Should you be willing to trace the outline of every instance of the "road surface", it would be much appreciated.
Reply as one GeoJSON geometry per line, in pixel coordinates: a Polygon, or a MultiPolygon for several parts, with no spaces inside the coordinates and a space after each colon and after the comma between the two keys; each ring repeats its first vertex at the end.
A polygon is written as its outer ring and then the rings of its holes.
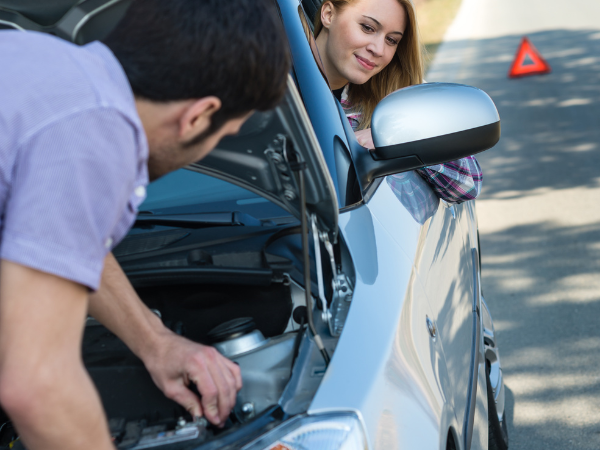
{"type": "Polygon", "coordinates": [[[568,2],[553,0],[464,0],[461,9],[438,52],[427,77],[427,81],[446,81],[474,85],[486,91],[496,103],[502,120],[502,138],[498,145],[478,158],[483,168],[484,188],[477,205],[481,237],[484,293],[496,322],[507,391],[509,432],[512,450],[600,450],[600,0],[573,0],[568,2]],[[507,79],[507,73],[523,35],[528,36],[553,69],[552,74],[519,79],[507,79]]]}

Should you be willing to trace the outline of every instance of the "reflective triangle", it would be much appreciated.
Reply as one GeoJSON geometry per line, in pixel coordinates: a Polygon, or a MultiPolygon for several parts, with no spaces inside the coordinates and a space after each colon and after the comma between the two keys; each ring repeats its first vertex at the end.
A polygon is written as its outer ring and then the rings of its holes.
{"type": "Polygon", "coordinates": [[[515,59],[509,71],[508,76],[513,78],[531,75],[545,74],[551,72],[551,67],[544,59],[536,48],[532,44],[527,37],[523,37],[520,45],[516,54],[515,59]]]}

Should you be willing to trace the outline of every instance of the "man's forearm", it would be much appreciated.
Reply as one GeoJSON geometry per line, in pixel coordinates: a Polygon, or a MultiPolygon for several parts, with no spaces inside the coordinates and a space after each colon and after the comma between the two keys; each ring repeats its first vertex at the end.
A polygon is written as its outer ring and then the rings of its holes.
{"type": "Polygon", "coordinates": [[[105,260],[100,289],[89,296],[89,314],[104,325],[124,341],[127,346],[139,357],[143,359],[145,355],[153,349],[161,335],[169,332],[163,325],[160,319],[146,307],[140,299],[113,255],[109,254],[105,260]]]}
{"type": "Polygon", "coordinates": [[[78,450],[83,449],[106,450],[113,449],[100,399],[81,361],[81,335],[85,318],[87,293],[85,288],[70,281],[2,259],[0,263],[0,401],[4,410],[10,416],[27,448],[34,450],[78,450]]]}

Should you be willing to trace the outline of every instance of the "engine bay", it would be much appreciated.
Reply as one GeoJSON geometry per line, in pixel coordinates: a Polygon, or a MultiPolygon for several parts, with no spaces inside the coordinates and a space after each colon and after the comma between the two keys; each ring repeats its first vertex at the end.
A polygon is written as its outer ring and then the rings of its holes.
{"type": "MultiPolygon", "coordinates": [[[[184,230],[182,238],[172,239],[173,232],[182,234],[180,228],[172,231],[153,227],[143,233],[132,233],[115,252],[122,266],[141,299],[171,331],[196,342],[213,347],[240,366],[243,382],[236,404],[223,428],[215,428],[203,418],[194,420],[183,407],[168,398],[156,387],[144,365],[117,336],[91,317],[87,318],[82,345],[83,362],[99,393],[109,422],[110,433],[117,448],[134,450],[152,448],[167,450],[210,448],[221,448],[220,440],[249,439],[248,429],[257,435],[274,424],[291,416],[306,412],[326,371],[326,363],[307,324],[306,294],[300,283],[301,276],[298,227],[292,224],[276,227],[256,227],[260,232],[252,234],[254,227],[224,228],[218,235],[222,240],[215,245],[214,229],[184,230]],[[159,233],[163,247],[147,249],[150,244],[155,245],[159,233]],[[163,252],[153,258],[154,251],[163,252]]],[[[314,323],[329,355],[333,354],[338,338],[331,335],[321,304],[317,303],[314,311],[314,323]]],[[[24,449],[9,419],[5,417],[0,429],[0,448],[24,449]]]]}
{"type": "Polygon", "coordinates": [[[88,319],[83,342],[83,357],[85,365],[100,394],[115,444],[120,449],[177,448],[181,445],[197,445],[234,427],[246,423],[269,408],[276,406],[291,376],[294,353],[298,332],[291,329],[290,323],[293,307],[291,282],[285,282],[266,287],[245,286],[242,290],[239,286],[192,285],[144,288],[137,290],[141,297],[171,330],[196,342],[214,346],[225,356],[239,364],[243,379],[243,389],[239,392],[236,405],[223,429],[214,428],[204,419],[194,420],[180,405],[166,398],[154,384],[143,364],[117,337],[93,319],[88,319]]]}
{"type": "MultiPolygon", "coordinates": [[[[195,420],[179,405],[166,397],[155,385],[143,364],[120,339],[91,317],[87,318],[82,347],[83,362],[99,393],[108,418],[111,435],[117,448],[134,450],[152,448],[168,450],[191,449],[240,430],[245,425],[275,411],[282,418],[289,414],[283,411],[286,402],[292,415],[307,407],[325,372],[325,365],[305,327],[304,292],[296,283],[284,277],[281,282],[265,286],[190,284],[170,286],[148,286],[137,288],[138,294],[151,310],[174,332],[202,344],[211,345],[240,366],[243,380],[243,389],[238,393],[236,405],[223,429],[215,428],[203,418],[195,420]],[[293,377],[294,367],[298,373],[293,377]]],[[[7,418],[0,431],[0,448],[24,448],[7,418]]],[[[331,353],[338,339],[331,339],[326,342],[331,353]]],[[[319,321],[322,331],[327,326],[319,321]]]]}

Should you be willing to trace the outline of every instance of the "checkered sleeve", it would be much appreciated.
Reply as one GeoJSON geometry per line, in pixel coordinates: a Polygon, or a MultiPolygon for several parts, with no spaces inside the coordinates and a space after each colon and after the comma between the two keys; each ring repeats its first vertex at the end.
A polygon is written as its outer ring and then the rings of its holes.
{"type": "Polygon", "coordinates": [[[480,194],[483,177],[481,167],[474,156],[469,156],[458,160],[442,164],[426,167],[422,169],[418,169],[417,173],[429,183],[440,198],[450,203],[456,203],[456,204],[475,199],[480,194]]]}

